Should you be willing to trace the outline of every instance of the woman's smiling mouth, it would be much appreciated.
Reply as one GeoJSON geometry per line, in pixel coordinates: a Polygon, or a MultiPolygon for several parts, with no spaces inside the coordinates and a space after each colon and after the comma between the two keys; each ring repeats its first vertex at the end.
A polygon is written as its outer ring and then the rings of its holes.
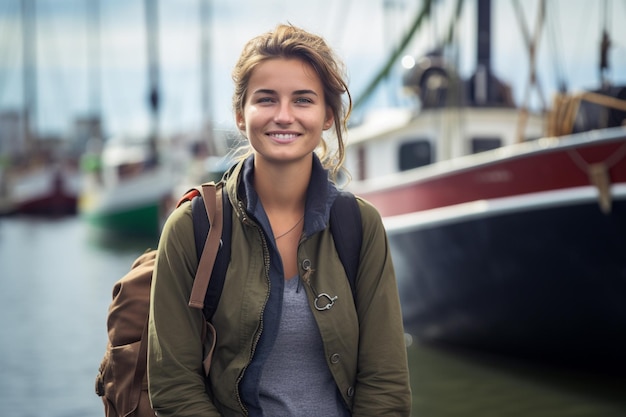
{"type": "Polygon", "coordinates": [[[282,143],[290,143],[297,139],[300,135],[296,133],[268,133],[268,136],[274,140],[275,142],[282,143]]]}

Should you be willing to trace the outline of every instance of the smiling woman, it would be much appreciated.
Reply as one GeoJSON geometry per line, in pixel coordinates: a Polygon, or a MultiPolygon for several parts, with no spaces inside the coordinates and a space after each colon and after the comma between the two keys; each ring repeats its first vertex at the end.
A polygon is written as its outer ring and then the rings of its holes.
{"type": "Polygon", "coordinates": [[[323,38],[288,24],[249,40],[232,72],[235,85],[233,104],[237,126],[250,143],[249,152],[226,174],[222,182],[228,203],[233,205],[231,256],[221,298],[212,321],[218,335],[209,374],[202,371],[201,316],[187,307],[196,261],[189,205],[178,208],[167,221],[161,238],[153,283],[149,346],[149,389],[153,406],[160,416],[323,415],[335,417],[362,416],[409,416],[411,403],[407,360],[397,287],[386,235],[379,213],[368,203],[348,193],[342,197],[333,180],[344,159],[343,135],[351,105],[342,67],[323,38]],[[331,217],[331,208],[342,198],[356,204],[362,228],[362,245],[354,293],[334,244],[330,222],[337,222],[348,228],[357,228],[353,220],[331,217]],[[322,135],[334,126],[336,145],[331,153],[322,135]],[[317,303],[322,295],[333,302],[321,309],[317,303]]]}

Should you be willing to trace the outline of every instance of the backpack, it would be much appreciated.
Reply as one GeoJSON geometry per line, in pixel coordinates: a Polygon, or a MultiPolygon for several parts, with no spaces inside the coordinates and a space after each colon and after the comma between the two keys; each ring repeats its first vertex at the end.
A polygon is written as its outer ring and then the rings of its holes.
{"type": "MultiPolygon", "coordinates": [[[[156,259],[156,250],[149,250],[137,258],[133,263],[129,272],[114,284],[112,301],[110,305],[107,319],[108,339],[107,347],[96,378],[96,394],[102,397],[106,417],[133,416],[156,416],[149,401],[146,369],[147,362],[148,325],[151,281],[156,259]]],[[[196,210],[194,217],[201,215],[207,218],[207,232],[201,245],[202,251],[190,299],[190,307],[202,308],[205,293],[212,274],[213,265],[219,247],[223,221],[221,200],[222,194],[214,183],[207,183],[189,192],[179,201],[178,205],[187,200],[195,200],[204,201],[204,209],[201,213],[196,210]],[[212,226],[209,231],[209,221],[212,226]]],[[[211,324],[206,319],[205,338],[211,332],[213,345],[215,341],[215,332],[211,324]]],[[[212,351],[212,347],[206,356],[205,363],[210,363],[212,351]]]]}
{"type": "MultiPolygon", "coordinates": [[[[114,284],[113,297],[107,318],[108,340],[106,350],[96,378],[96,394],[102,398],[106,417],[134,416],[138,417],[155,416],[149,400],[146,368],[147,364],[147,333],[150,297],[150,288],[157,250],[148,250],[134,261],[129,272],[114,284]]],[[[232,207],[225,196],[221,184],[207,183],[191,190],[182,197],[178,204],[191,200],[195,247],[199,262],[189,302],[190,307],[202,309],[206,324],[204,337],[211,337],[212,346],[205,356],[204,369],[208,373],[213,349],[215,345],[215,331],[210,322],[219,302],[230,257],[230,247],[232,207]]],[[[347,192],[340,192],[331,209],[330,226],[337,251],[346,272],[354,298],[356,276],[359,263],[362,240],[362,228],[360,211],[354,196],[347,192]]]]}

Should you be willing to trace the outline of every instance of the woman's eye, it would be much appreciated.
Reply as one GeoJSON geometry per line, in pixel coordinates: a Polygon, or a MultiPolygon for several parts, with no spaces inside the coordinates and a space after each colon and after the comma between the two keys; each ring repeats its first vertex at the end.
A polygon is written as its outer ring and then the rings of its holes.
{"type": "Polygon", "coordinates": [[[312,100],[309,98],[305,97],[301,97],[296,99],[296,103],[303,103],[305,104],[312,103],[312,100]]]}
{"type": "Polygon", "coordinates": [[[259,104],[260,103],[269,103],[273,102],[273,99],[270,97],[262,97],[258,99],[259,104]]]}

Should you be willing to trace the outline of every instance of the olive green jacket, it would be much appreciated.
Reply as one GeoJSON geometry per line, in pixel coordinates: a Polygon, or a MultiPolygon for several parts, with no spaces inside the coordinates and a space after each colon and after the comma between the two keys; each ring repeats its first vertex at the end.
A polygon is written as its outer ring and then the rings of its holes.
{"type": "MultiPolygon", "coordinates": [[[[202,369],[202,313],[187,306],[198,261],[194,242],[191,209],[189,202],[176,209],[166,222],[159,246],[153,283],[149,327],[148,373],[151,402],[159,416],[240,416],[248,414],[241,397],[239,384],[252,358],[264,325],[262,318],[270,290],[268,273],[269,257],[267,238],[261,227],[246,212],[237,192],[241,179],[239,164],[227,179],[225,187],[232,207],[231,257],[221,298],[212,322],[217,332],[217,343],[207,384],[202,369]]],[[[303,235],[298,248],[299,273],[304,282],[310,305],[322,337],[328,365],[343,399],[354,416],[409,416],[411,399],[406,352],[398,293],[388,242],[379,213],[366,201],[357,198],[362,215],[363,239],[354,301],[348,280],[335,248],[327,218],[326,228],[310,236],[303,235]],[[328,293],[338,298],[329,310],[319,311],[314,306],[315,296],[321,293],[328,293]]]]}

